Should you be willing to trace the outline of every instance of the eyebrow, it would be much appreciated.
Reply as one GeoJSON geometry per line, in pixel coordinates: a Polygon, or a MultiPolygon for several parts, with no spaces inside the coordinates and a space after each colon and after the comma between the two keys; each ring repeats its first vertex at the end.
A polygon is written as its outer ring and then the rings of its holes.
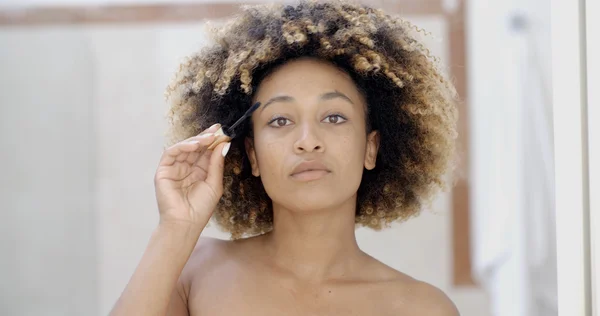
{"type": "MultiPolygon", "coordinates": [[[[342,93],[338,91],[334,91],[332,92],[328,92],[321,95],[319,99],[323,101],[331,100],[336,98],[340,98],[343,99],[352,104],[354,104],[354,103],[349,97],[342,93]]],[[[289,96],[278,96],[270,99],[262,106],[261,111],[261,112],[268,106],[273,103],[278,102],[292,102],[296,100],[293,97],[289,96]]]]}

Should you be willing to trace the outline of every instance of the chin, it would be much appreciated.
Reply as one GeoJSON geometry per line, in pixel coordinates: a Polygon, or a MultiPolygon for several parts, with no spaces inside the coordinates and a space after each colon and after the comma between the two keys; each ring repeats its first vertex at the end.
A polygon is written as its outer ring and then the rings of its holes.
{"type": "Polygon", "coordinates": [[[332,190],[330,185],[329,189],[322,187],[316,186],[309,188],[301,188],[291,191],[278,200],[284,203],[279,203],[287,208],[303,212],[307,212],[324,210],[338,207],[348,200],[353,195],[344,194],[340,195],[339,187],[332,190]]]}
{"type": "Polygon", "coordinates": [[[330,177],[331,175],[314,181],[300,181],[297,179],[287,179],[284,181],[263,182],[266,191],[274,204],[278,204],[288,209],[300,212],[307,212],[324,210],[337,208],[347,204],[351,200],[356,204],[356,196],[358,188],[360,184],[360,178],[356,179],[344,179],[345,181],[330,177]]]}

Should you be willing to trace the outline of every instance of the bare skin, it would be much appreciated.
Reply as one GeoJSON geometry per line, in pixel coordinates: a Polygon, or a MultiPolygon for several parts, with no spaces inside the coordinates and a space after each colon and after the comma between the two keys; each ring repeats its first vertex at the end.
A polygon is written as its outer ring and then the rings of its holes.
{"type": "Polygon", "coordinates": [[[454,305],[443,292],[428,284],[416,280],[385,265],[362,252],[338,270],[338,274],[320,279],[301,276],[287,266],[282,266],[275,263],[267,246],[273,236],[268,235],[234,242],[202,238],[183,272],[172,298],[169,315],[434,315],[459,315],[454,305]]]}
{"type": "Polygon", "coordinates": [[[138,268],[113,311],[112,315],[407,315],[457,316],[457,309],[444,293],[432,286],[414,279],[383,264],[360,250],[356,242],[354,221],[357,191],[364,171],[375,167],[379,141],[378,131],[366,132],[365,101],[350,77],[330,64],[310,59],[301,59],[287,63],[271,74],[261,83],[254,99],[264,104],[252,116],[254,139],[246,139],[246,150],[250,158],[253,175],[259,177],[273,202],[274,218],[273,231],[264,235],[236,241],[222,241],[203,237],[196,243],[222,192],[222,152],[226,144],[219,145],[213,152],[204,150],[215,136],[206,136],[185,157],[161,159],[163,174],[177,171],[185,173],[176,177],[157,177],[157,192],[161,221],[138,268]],[[185,175],[187,169],[166,163],[172,160],[200,164],[203,171],[192,177],[185,175]],[[318,162],[318,167],[298,173],[298,167],[307,162],[318,162]],[[194,181],[181,185],[181,178],[194,181]]]}

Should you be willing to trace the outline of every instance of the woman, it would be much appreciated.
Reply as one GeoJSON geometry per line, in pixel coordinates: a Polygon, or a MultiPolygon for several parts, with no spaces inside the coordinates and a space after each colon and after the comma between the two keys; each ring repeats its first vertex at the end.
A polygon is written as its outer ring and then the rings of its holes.
{"type": "Polygon", "coordinates": [[[165,151],[154,178],[161,219],[133,276],[113,310],[114,315],[459,315],[452,302],[438,289],[388,267],[360,250],[355,239],[356,224],[378,229],[415,215],[444,185],[444,177],[452,163],[456,115],[453,88],[437,70],[426,50],[408,34],[411,25],[368,7],[338,2],[303,2],[297,5],[248,7],[230,23],[215,32],[215,43],[183,64],[168,92],[175,144],[165,151]],[[261,106],[235,131],[236,137],[211,149],[221,124],[232,124],[256,101],[261,106]],[[232,241],[198,238],[211,217],[233,236],[232,241]]]}

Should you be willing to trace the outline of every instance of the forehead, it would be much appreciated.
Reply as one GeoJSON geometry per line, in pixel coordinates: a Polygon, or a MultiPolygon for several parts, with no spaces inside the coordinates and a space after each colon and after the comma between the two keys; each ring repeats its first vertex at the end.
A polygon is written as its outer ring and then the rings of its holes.
{"type": "Polygon", "coordinates": [[[345,72],[329,62],[311,58],[304,58],[290,61],[278,67],[261,81],[256,94],[255,98],[266,97],[269,95],[284,93],[294,95],[303,95],[337,90],[349,95],[348,96],[354,99],[361,99],[360,94],[356,85],[350,76],[345,72]]]}

